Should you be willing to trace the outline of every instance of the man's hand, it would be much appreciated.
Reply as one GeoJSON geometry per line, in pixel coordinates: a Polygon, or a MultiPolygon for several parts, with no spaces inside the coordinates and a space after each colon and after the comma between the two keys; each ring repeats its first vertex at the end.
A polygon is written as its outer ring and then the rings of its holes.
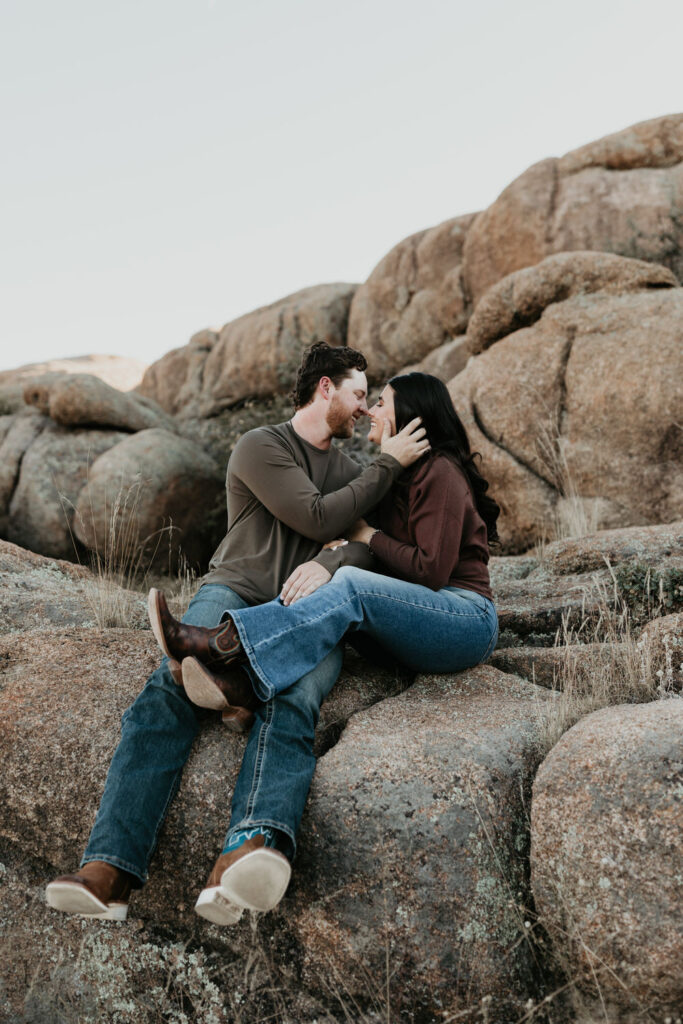
{"type": "Polygon", "coordinates": [[[392,437],[390,433],[390,426],[387,420],[384,421],[381,445],[381,451],[392,456],[405,468],[413,463],[429,450],[430,444],[426,437],[426,430],[420,426],[421,421],[419,417],[412,420],[392,437]]]}
{"type": "Polygon", "coordinates": [[[322,550],[336,550],[337,548],[348,544],[347,540],[343,538],[339,538],[332,541],[328,542],[323,546],[322,550]]]}
{"type": "Polygon", "coordinates": [[[287,606],[312,593],[332,578],[328,570],[315,561],[308,561],[297,567],[284,584],[280,596],[283,604],[287,606]]]}

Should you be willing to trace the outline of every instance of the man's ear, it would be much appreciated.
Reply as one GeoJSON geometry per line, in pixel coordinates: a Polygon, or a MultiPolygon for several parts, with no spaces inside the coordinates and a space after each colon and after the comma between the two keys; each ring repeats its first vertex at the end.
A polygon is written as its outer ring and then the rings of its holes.
{"type": "Polygon", "coordinates": [[[325,400],[329,400],[334,389],[333,381],[327,375],[320,378],[318,386],[318,390],[322,395],[325,400]]]}

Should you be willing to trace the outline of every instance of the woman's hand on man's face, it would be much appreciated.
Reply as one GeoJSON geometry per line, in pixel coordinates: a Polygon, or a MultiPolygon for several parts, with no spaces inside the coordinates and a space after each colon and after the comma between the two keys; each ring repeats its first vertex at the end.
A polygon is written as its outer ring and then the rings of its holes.
{"type": "Polygon", "coordinates": [[[392,437],[390,433],[390,426],[388,422],[384,422],[381,446],[382,453],[390,454],[405,468],[409,466],[416,461],[430,449],[430,444],[426,437],[426,430],[420,426],[422,420],[418,417],[412,420],[392,437]]]}

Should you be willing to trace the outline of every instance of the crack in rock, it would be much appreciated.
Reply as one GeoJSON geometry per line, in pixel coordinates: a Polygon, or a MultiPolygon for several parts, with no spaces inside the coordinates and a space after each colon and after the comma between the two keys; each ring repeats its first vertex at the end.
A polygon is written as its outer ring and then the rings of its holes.
{"type": "Polygon", "coordinates": [[[472,400],[471,405],[472,414],[476,425],[485,438],[496,448],[504,453],[508,456],[518,465],[526,470],[538,480],[546,485],[553,491],[559,494],[558,488],[554,482],[546,477],[523,459],[509,450],[499,441],[495,439],[482,420],[481,414],[474,400],[472,400]]]}

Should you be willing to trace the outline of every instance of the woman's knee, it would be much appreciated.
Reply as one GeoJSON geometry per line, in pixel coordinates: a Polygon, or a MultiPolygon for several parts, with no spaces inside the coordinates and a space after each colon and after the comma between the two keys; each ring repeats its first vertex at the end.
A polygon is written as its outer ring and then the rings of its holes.
{"type": "Polygon", "coordinates": [[[354,592],[372,580],[376,575],[369,571],[355,566],[342,566],[335,572],[332,583],[354,592]]]}

